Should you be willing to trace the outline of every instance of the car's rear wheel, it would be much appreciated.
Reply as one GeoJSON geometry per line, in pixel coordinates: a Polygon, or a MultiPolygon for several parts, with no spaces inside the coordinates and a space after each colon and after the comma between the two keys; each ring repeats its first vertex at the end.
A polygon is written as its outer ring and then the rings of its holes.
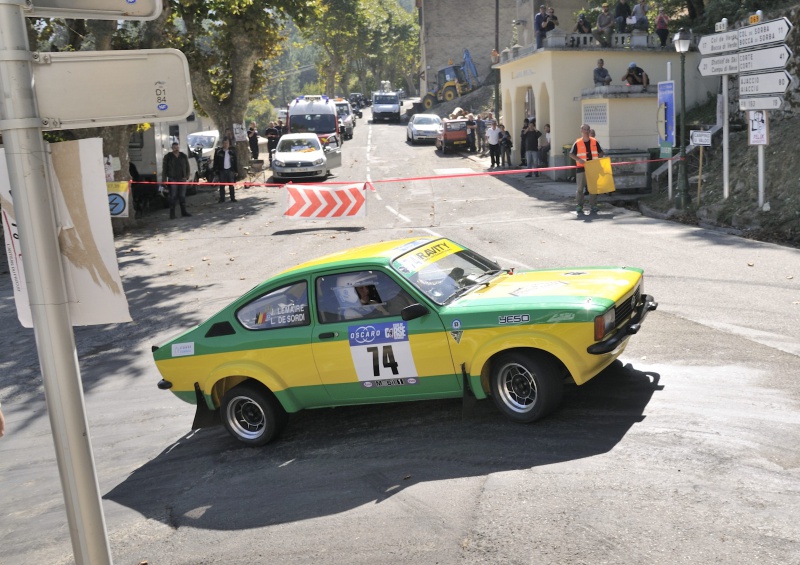
{"type": "Polygon", "coordinates": [[[545,356],[512,351],[502,354],[493,362],[490,383],[493,400],[499,409],[512,420],[523,423],[533,422],[545,416],[557,408],[563,395],[563,382],[554,363],[545,356]]]}
{"type": "Polygon", "coordinates": [[[235,438],[246,445],[256,447],[265,445],[277,437],[285,426],[288,416],[278,401],[271,393],[251,384],[241,384],[228,391],[223,397],[220,409],[223,423],[228,432],[235,438]]]}

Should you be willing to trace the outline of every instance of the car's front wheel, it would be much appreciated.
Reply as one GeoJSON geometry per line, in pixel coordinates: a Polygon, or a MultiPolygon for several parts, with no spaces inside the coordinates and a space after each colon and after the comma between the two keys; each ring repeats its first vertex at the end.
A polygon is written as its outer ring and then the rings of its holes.
{"type": "Polygon", "coordinates": [[[490,383],[493,400],[499,409],[507,416],[516,422],[527,423],[540,419],[554,410],[560,404],[563,393],[563,382],[554,363],[545,356],[513,351],[501,354],[493,363],[490,383]]]}
{"type": "Polygon", "coordinates": [[[220,409],[223,423],[228,432],[239,441],[249,446],[256,447],[265,445],[271,441],[279,435],[286,423],[288,416],[275,397],[271,393],[251,384],[240,384],[227,392],[222,400],[220,409]]]}

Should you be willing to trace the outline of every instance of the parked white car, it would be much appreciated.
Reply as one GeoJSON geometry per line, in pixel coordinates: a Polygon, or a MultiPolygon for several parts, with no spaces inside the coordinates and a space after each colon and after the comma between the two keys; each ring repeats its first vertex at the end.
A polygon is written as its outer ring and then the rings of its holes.
{"type": "Polygon", "coordinates": [[[324,145],[314,133],[296,133],[283,135],[278,142],[272,161],[273,180],[277,182],[286,179],[312,177],[325,179],[332,169],[342,166],[341,147],[338,143],[336,136],[331,136],[324,145]]]}
{"type": "MultiPolygon", "coordinates": [[[[189,148],[199,155],[199,175],[207,178],[209,166],[212,164],[215,150],[222,145],[220,135],[218,130],[209,130],[192,133],[188,135],[187,139],[189,148]]],[[[258,139],[259,155],[259,159],[268,160],[268,142],[267,138],[259,136],[258,139]]]]}
{"type": "Polygon", "coordinates": [[[407,130],[407,140],[414,144],[420,141],[426,140],[435,142],[438,134],[442,127],[442,121],[439,115],[422,113],[413,115],[408,123],[407,130]]]}

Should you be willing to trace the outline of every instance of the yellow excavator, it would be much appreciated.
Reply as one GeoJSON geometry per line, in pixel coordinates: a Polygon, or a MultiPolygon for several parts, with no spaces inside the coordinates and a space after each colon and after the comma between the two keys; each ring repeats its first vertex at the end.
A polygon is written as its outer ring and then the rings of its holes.
{"type": "Polygon", "coordinates": [[[457,97],[477,89],[480,85],[475,66],[470,55],[469,50],[465,49],[463,55],[464,59],[462,64],[456,65],[451,59],[448,65],[440,69],[437,74],[437,81],[432,90],[426,93],[422,100],[422,105],[425,110],[430,110],[436,103],[452,101],[457,97]]]}

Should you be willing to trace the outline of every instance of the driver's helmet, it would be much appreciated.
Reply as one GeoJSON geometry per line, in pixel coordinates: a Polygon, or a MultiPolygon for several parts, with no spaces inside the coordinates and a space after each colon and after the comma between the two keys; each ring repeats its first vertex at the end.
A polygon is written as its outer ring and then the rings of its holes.
{"type": "Polygon", "coordinates": [[[340,307],[347,308],[358,306],[361,304],[356,288],[360,286],[375,285],[377,282],[377,276],[372,273],[366,272],[349,275],[340,276],[337,280],[336,285],[333,289],[340,307]]]}

